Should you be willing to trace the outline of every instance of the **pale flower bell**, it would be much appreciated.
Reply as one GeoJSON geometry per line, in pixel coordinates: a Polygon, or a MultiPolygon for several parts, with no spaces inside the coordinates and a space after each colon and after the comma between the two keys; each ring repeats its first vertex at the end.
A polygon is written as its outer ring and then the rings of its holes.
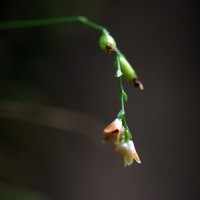
{"type": "Polygon", "coordinates": [[[129,141],[117,144],[115,147],[116,152],[118,152],[122,154],[124,158],[124,164],[126,166],[124,167],[129,166],[133,163],[134,159],[139,163],[141,164],[140,158],[139,157],[136,151],[134,144],[132,140],[129,140],[129,141]]]}

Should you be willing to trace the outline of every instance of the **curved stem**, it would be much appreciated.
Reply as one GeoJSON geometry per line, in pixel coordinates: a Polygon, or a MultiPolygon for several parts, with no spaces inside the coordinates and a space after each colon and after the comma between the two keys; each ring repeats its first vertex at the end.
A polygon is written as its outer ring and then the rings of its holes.
{"type": "Polygon", "coordinates": [[[105,27],[99,25],[95,23],[90,21],[86,18],[81,16],[74,16],[72,17],[62,17],[52,18],[42,19],[28,20],[24,20],[8,21],[0,22],[0,30],[15,29],[26,28],[30,28],[37,27],[54,25],[68,23],[74,23],[78,22],[83,24],[94,29],[104,32],[108,32],[105,27]]]}

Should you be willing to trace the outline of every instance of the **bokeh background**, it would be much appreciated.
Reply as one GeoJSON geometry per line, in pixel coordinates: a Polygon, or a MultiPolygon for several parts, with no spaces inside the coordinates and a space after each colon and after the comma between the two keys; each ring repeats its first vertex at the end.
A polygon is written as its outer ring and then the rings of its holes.
{"type": "Polygon", "coordinates": [[[0,199],[41,200],[89,199],[102,200],[114,199],[157,200],[192,200],[199,199],[199,97],[199,61],[197,48],[199,44],[198,21],[199,14],[197,1],[181,0],[165,0],[161,1],[131,0],[118,1],[108,0],[24,1],[15,1],[7,0],[0,3],[0,20],[34,19],[52,17],[82,15],[87,17],[91,20],[106,27],[116,40],[120,49],[133,65],[143,83],[145,88],[144,92],[140,92],[127,83],[124,83],[129,99],[126,105],[126,110],[129,127],[132,131],[137,150],[142,161],[141,166],[135,163],[130,167],[124,168],[122,156],[114,153],[111,146],[101,144],[102,132],[104,126],[113,121],[119,110],[120,105],[118,84],[114,76],[113,57],[100,51],[98,45],[100,33],[80,24],[70,24],[28,29],[0,31],[0,199]]]}

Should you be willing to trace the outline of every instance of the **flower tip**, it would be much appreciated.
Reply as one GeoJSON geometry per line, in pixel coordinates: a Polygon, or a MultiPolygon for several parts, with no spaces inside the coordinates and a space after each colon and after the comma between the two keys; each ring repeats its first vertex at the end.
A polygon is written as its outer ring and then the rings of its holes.
{"type": "Polygon", "coordinates": [[[137,163],[140,164],[141,164],[141,160],[138,160],[137,163]]]}
{"type": "Polygon", "coordinates": [[[144,90],[144,87],[141,81],[139,81],[136,77],[133,81],[134,86],[140,89],[141,91],[144,90]]]}
{"type": "Polygon", "coordinates": [[[139,89],[141,90],[144,90],[144,87],[142,83],[139,85],[139,89]]]}
{"type": "Polygon", "coordinates": [[[134,161],[128,162],[125,160],[124,161],[124,167],[131,166],[133,162],[134,161]]]}
{"type": "Polygon", "coordinates": [[[134,155],[134,159],[135,159],[137,163],[141,164],[141,161],[137,153],[138,152],[134,152],[133,157],[134,155]]]}

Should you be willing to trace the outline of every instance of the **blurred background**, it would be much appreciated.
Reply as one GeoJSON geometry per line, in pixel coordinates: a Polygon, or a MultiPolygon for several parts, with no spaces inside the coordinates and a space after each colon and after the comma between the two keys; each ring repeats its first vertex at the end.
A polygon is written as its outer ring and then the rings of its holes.
{"type": "Polygon", "coordinates": [[[100,0],[16,1],[7,0],[0,3],[0,20],[35,19],[41,18],[82,15],[99,24],[105,26],[116,40],[119,48],[133,65],[144,85],[144,92],[140,92],[125,82],[124,86],[129,96],[126,106],[127,121],[132,133],[138,153],[142,161],[141,165],[135,163],[130,167],[124,168],[122,156],[114,153],[111,146],[102,144],[103,129],[109,123],[114,120],[120,108],[119,91],[118,83],[114,76],[115,71],[113,66],[114,56],[106,54],[99,49],[98,44],[100,33],[80,24],[69,24],[29,29],[0,31],[0,199],[5,200],[41,200],[90,199],[101,200],[120,199],[151,200],[176,200],[199,199],[199,162],[198,158],[199,148],[199,91],[198,87],[199,61],[197,48],[199,44],[198,21],[199,14],[197,1],[181,0],[171,0],[165,1],[125,0],[120,2],[111,0],[100,0]]]}

